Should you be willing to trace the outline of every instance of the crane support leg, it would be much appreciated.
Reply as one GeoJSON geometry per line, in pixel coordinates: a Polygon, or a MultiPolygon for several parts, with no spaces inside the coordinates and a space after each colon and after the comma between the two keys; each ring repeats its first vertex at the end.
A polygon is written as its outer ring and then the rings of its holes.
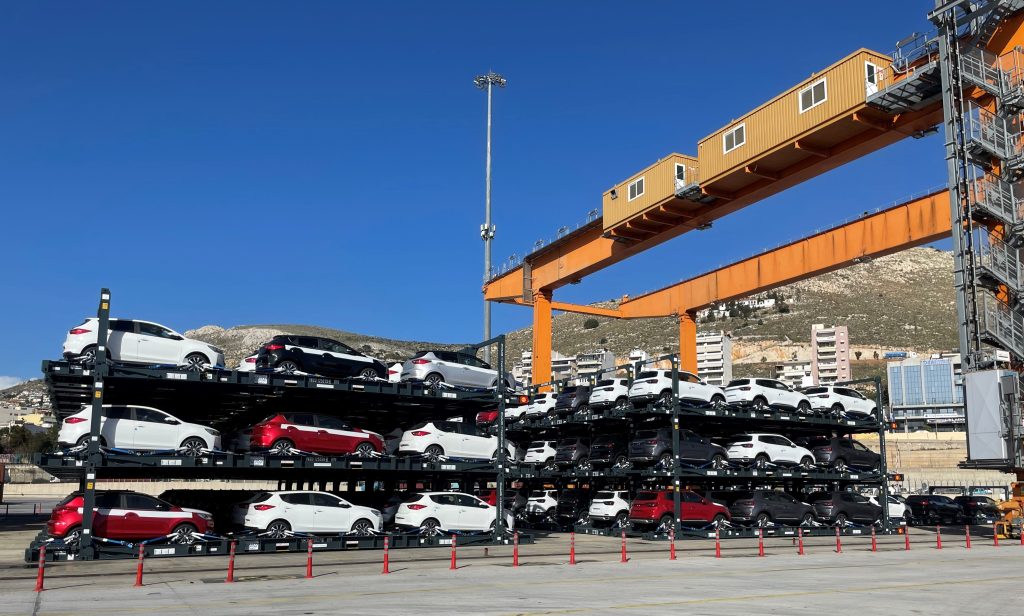
{"type": "Polygon", "coordinates": [[[680,369],[697,375],[696,313],[692,311],[687,311],[679,315],[679,347],[680,369]]]}
{"type": "MultiPolygon", "coordinates": [[[[533,312],[532,376],[532,383],[548,383],[551,379],[552,314],[552,290],[539,290],[534,293],[533,312]]],[[[550,387],[543,387],[543,391],[548,391],[550,387]]]]}

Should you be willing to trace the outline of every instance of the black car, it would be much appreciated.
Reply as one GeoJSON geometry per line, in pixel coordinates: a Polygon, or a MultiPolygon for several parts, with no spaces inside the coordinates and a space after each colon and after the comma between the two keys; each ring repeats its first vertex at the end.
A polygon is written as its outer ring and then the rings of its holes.
{"type": "Polygon", "coordinates": [[[821,522],[844,527],[849,521],[866,524],[874,524],[882,515],[882,508],[872,503],[866,498],[858,494],[847,491],[837,491],[833,492],[820,492],[813,494],[809,498],[816,516],[821,522]]]}
{"type": "Polygon", "coordinates": [[[628,449],[629,441],[625,436],[617,434],[596,435],[591,443],[589,455],[590,461],[593,465],[622,466],[628,462],[628,449]]]}
{"type": "MultiPolygon", "coordinates": [[[[671,465],[673,457],[672,428],[661,428],[654,430],[638,430],[629,447],[629,458],[631,462],[648,463],[656,461],[665,467],[671,465]]],[[[680,430],[680,460],[687,464],[701,466],[709,464],[714,468],[724,468],[728,462],[728,453],[724,448],[689,430],[680,430]]]]}
{"type": "Polygon", "coordinates": [[[986,496],[958,496],[952,500],[962,508],[965,518],[976,523],[981,523],[1001,517],[996,501],[986,496]]]}
{"type": "Polygon", "coordinates": [[[847,437],[834,437],[830,439],[825,438],[807,443],[807,447],[812,451],[816,463],[831,467],[838,472],[845,472],[850,467],[861,469],[875,469],[880,467],[881,456],[857,441],[847,437]]]}
{"type": "Polygon", "coordinates": [[[906,500],[914,521],[930,524],[951,523],[961,523],[964,513],[960,505],[948,496],[940,495],[909,495],[906,500]]]}
{"type": "Polygon", "coordinates": [[[305,372],[333,378],[357,377],[387,379],[388,369],[383,363],[360,352],[338,341],[321,337],[289,335],[277,335],[259,349],[256,363],[257,369],[279,369],[285,372],[305,372]]]}
{"type": "Polygon", "coordinates": [[[590,443],[589,439],[577,437],[572,437],[559,440],[556,450],[554,461],[556,465],[563,466],[581,465],[586,464],[589,459],[590,449],[590,443]]]}
{"type": "Polygon", "coordinates": [[[589,506],[591,499],[591,495],[590,490],[577,488],[578,489],[565,489],[559,492],[556,507],[556,517],[560,525],[570,526],[576,523],[585,521],[589,516],[589,506]]]}
{"type": "Polygon", "coordinates": [[[812,506],[796,499],[787,493],[768,490],[758,490],[756,491],[738,491],[730,494],[731,502],[728,506],[733,522],[758,526],[769,526],[776,523],[789,524],[808,524],[814,520],[815,516],[812,506]]]}
{"type": "Polygon", "coordinates": [[[579,412],[585,413],[587,410],[587,405],[590,395],[591,387],[588,385],[566,387],[556,398],[556,403],[554,409],[555,413],[560,416],[569,415],[579,412]]]}

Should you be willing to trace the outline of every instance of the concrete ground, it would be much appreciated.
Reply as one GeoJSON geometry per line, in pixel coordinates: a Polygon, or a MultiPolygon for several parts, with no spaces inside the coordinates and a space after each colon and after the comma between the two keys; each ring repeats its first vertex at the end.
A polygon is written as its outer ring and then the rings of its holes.
{"type": "Polygon", "coordinates": [[[1012,601],[1020,592],[1019,570],[1024,563],[1024,547],[1005,539],[998,548],[992,546],[991,533],[978,529],[971,550],[965,549],[963,531],[944,530],[942,550],[936,549],[934,532],[914,528],[912,550],[905,553],[902,537],[880,537],[879,552],[871,553],[869,538],[844,538],[842,555],[835,552],[834,539],[808,539],[803,557],[789,539],[766,539],[766,558],[758,558],[756,540],[723,541],[723,558],[715,559],[713,541],[679,541],[677,561],[669,561],[668,544],[629,540],[627,564],[621,564],[618,539],[576,536],[577,565],[567,565],[569,536],[561,533],[539,537],[536,544],[521,546],[521,567],[512,569],[510,547],[460,548],[457,571],[451,571],[448,549],[395,550],[391,554],[391,575],[381,575],[381,552],[327,552],[314,554],[314,579],[305,579],[305,555],[240,555],[236,563],[236,584],[225,584],[226,557],[204,557],[146,560],[142,588],[134,588],[135,560],[48,564],[44,593],[33,592],[36,570],[9,556],[24,549],[35,529],[0,531],[0,614],[132,614],[158,610],[162,614],[334,614],[379,614],[438,613],[483,614],[605,613],[615,610],[709,614],[804,614],[832,613],[887,614],[932,611],[975,613],[993,601],[1012,601]]]}

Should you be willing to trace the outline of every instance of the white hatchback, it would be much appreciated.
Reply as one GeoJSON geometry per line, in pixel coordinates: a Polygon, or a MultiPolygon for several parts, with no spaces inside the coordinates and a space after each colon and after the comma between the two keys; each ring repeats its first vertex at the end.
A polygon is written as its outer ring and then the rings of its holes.
{"type": "Polygon", "coordinates": [[[263,532],[272,538],[283,538],[292,533],[369,535],[381,530],[384,517],[379,510],[352,504],[342,498],[326,492],[312,491],[281,491],[277,492],[260,492],[248,500],[235,506],[232,512],[232,520],[237,525],[263,532]]]}
{"type": "Polygon", "coordinates": [[[807,397],[802,393],[795,391],[786,384],[778,380],[770,379],[754,378],[756,379],[736,379],[729,382],[725,389],[726,403],[746,406],[751,406],[757,409],[766,410],[771,407],[792,409],[805,414],[812,413],[811,404],[807,397]]]}
{"type": "Polygon", "coordinates": [[[589,509],[589,517],[594,521],[615,523],[621,526],[627,522],[630,508],[628,491],[599,491],[594,496],[589,509]]]}
{"type": "MultiPolygon", "coordinates": [[[[221,449],[221,437],[218,431],[201,425],[184,422],[156,408],[133,405],[104,405],[100,428],[100,444],[104,447],[131,450],[179,450],[185,455],[197,456],[207,451],[221,449]]],[[[58,443],[65,447],[86,445],[90,437],[92,411],[90,406],[83,406],[83,410],[63,420],[58,436],[58,443]]]]}
{"type": "Polygon", "coordinates": [[[557,400],[558,394],[552,392],[536,393],[525,408],[523,415],[527,417],[538,417],[548,415],[554,415],[554,410],[557,400]]]}
{"type": "Polygon", "coordinates": [[[558,490],[534,490],[529,493],[526,506],[526,510],[527,514],[535,516],[542,516],[547,515],[554,518],[557,510],[557,506],[558,490]]]}
{"type": "MultiPolygon", "coordinates": [[[[495,525],[497,508],[474,496],[457,492],[420,492],[412,495],[400,504],[395,515],[395,522],[397,526],[405,528],[417,528],[425,534],[435,534],[441,531],[455,530],[466,531],[484,531],[492,529],[495,525]]],[[[512,529],[513,521],[512,515],[506,512],[506,526],[512,529]]]]}
{"type": "Polygon", "coordinates": [[[535,441],[529,443],[522,461],[526,464],[549,464],[553,463],[556,450],[556,441],[535,441]]]}
{"type": "Polygon", "coordinates": [[[625,378],[615,378],[613,379],[604,379],[597,382],[591,392],[588,405],[591,410],[602,410],[610,408],[617,408],[626,409],[629,405],[629,380],[625,378]]]}
{"type": "MultiPolygon", "coordinates": [[[[420,454],[429,459],[436,460],[442,457],[488,460],[495,458],[498,449],[498,437],[481,434],[474,424],[465,422],[433,421],[422,423],[404,432],[398,446],[398,455],[420,454]]],[[[515,445],[507,440],[506,445],[509,457],[515,460],[515,445]]]]}
{"type": "MultiPolygon", "coordinates": [[[[224,355],[222,350],[204,342],[187,338],[168,328],[154,322],[120,319],[110,319],[106,346],[109,359],[124,363],[184,366],[193,371],[199,371],[208,366],[224,367],[224,355]]],[[[88,365],[95,361],[97,347],[99,322],[97,318],[88,318],[81,324],[69,330],[63,346],[63,354],[66,359],[78,361],[88,365]]]]}
{"type": "Polygon", "coordinates": [[[830,385],[809,387],[803,390],[814,409],[828,410],[836,417],[849,416],[866,418],[877,415],[877,406],[874,400],[870,400],[854,389],[830,385]]]}
{"type": "MultiPolygon", "coordinates": [[[[673,390],[673,370],[652,370],[640,372],[629,390],[629,399],[637,406],[645,405],[656,400],[670,403],[673,390]]],[[[725,392],[719,387],[707,384],[697,376],[689,372],[678,371],[678,395],[681,400],[720,406],[726,402],[725,392]]]]}
{"type": "Polygon", "coordinates": [[[782,435],[757,433],[732,436],[727,441],[727,449],[729,460],[744,463],[753,462],[757,468],[765,468],[769,463],[776,464],[798,465],[806,470],[815,467],[814,457],[811,451],[803,447],[797,445],[782,435]]]}
{"type": "Polygon", "coordinates": [[[256,367],[256,361],[259,353],[248,356],[242,359],[239,364],[235,369],[236,371],[243,372],[251,372],[255,371],[256,367]]]}

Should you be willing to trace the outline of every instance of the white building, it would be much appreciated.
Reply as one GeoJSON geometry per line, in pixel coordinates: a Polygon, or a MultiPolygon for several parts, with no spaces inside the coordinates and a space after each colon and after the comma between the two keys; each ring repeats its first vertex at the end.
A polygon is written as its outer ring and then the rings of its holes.
{"type": "Polygon", "coordinates": [[[582,353],[576,356],[576,375],[580,380],[602,373],[600,378],[607,378],[612,376],[611,370],[615,367],[615,358],[614,354],[606,349],[603,349],[588,353],[582,353]]]}
{"type": "Polygon", "coordinates": [[[813,385],[813,377],[812,362],[804,360],[798,360],[779,363],[774,365],[774,379],[782,381],[795,388],[800,388],[813,385]]]}
{"type": "Polygon", "coordinates": [[[848,381],[852,378],[851,374],[849,340],[848,329],[846,325],[827,327],[821,324],[813,324],[811,331],[812,361],[812,372],[813,384],[827,384],[839,381],[848,381]]]}
{"type": "MultiPolygon", "coordinates": [[[[775,298],[749,298],[745,299],[734,301],[736,306],[744,306],[753,309],[767,309],[775,306],[776,302],[775,298]]],[[[729,308],[726,303],[721,303],[697,312],[698,318],[703,319],[712,314],[717,318],[729,317],[729,308]]]]}
{"type": "Polygon", "coordinates": [[[722,331],[716,332],[698,332],[696,343],[698,376],[710,384],[724,387],[732,378],[731,338],[722,331]]]}
{"type": "MultiPolygon", "coordinates": [[[[577,375],[577,356],[567,356],[552,350],[551,359],[551,380],[574,379],[577,375]]],[[[532,385],[532,370],[533,364],[531,351],[522,351],[520,362],[514,364],[512,372],[517,381],[525,385],[532,385]]]]}

